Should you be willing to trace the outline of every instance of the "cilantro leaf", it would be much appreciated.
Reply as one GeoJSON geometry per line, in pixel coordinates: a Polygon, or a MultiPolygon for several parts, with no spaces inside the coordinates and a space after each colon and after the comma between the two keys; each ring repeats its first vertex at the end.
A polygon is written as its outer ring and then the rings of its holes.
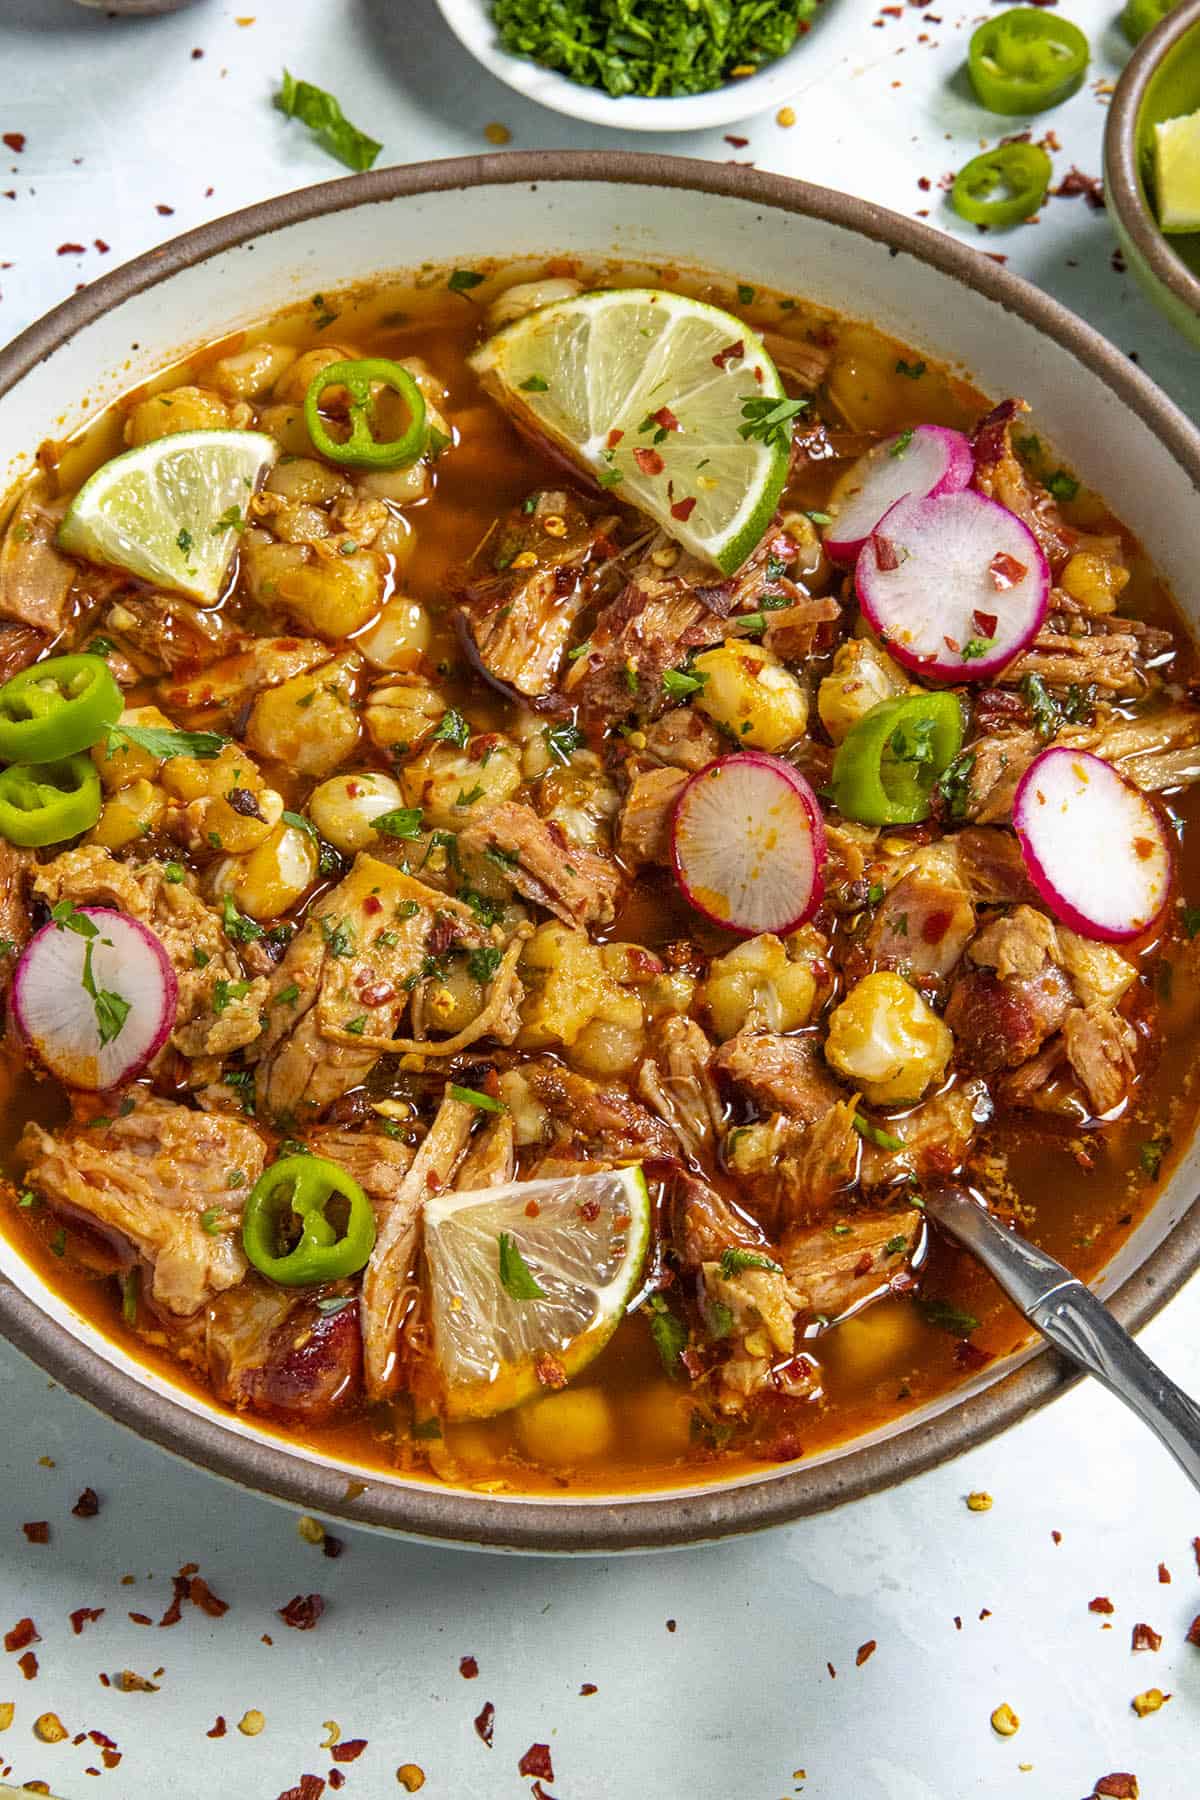
{"type": "Polygon", "coordinates": [[[499,1279],[506,1292],[512,1299],[520,1301],[546,1298],[545,1292],[538,1283],[523,1257],[513,1236],[502,1231],[499,1235],[498,1250],[499,1279]]]}
{"type": "Polygon", "coordinates": [[[281,88],[274,98],[274,105],[288,118],[297,117],[314,132],[321,147],[350,169],[361,172],[371,168],[383,146],[349,122],[332,94],[310,83],[295,78],[284,68],[281,88]]]}
{"type": "Polygon", "coordinates": [[[160,727],[148,727],[119,724],[110,729],[108,741],[109,754],[115,749],[114,739],[124,738],[154,757],[163,760],[179,756],[208,760],[215,759],[230,740],[218,733],[209,731],[192,732],[160,727]]]}
{"type": "Polygon", "coordinates": [[[781,1265],[762,1253],[730,1246],[723,1252],[720,1261],[720,1271],[723,1278],[730,1279],[738,1273],[745,1270],[762,1270],[781,1273],[781,1265]]]}

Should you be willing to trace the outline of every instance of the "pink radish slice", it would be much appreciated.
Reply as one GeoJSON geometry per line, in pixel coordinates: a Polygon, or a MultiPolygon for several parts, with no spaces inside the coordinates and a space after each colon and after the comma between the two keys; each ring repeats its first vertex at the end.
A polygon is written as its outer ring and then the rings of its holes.
{"type": "Polygon", "coordinates": [[[66,1085],[89,1090],[107,1090],[130,1080],[144,1068],[164,1044],[175,1022],[178,988],[175,972],[157,935],[129,915],[101,907],[85,907],[71,914],[73,925],[50,923],[36,933],[17,962],[12,985],[12,1012],[21,1035],[43,1064],[66,1085]],[[95,931],[85,936],[78,927],[86,921],[95,931]]]}
{"type": "Polygon", "coordinates": [[[864,545],[855,567],[856,591],[864,614],[897,662],[927,678],[955,681],[981,680],[1007,665],[1035,636],[1046,614],[1050,584],[1048,565],[1032,533],[1011,511],[971,489],[928,498],[911,496],[897,502],[884,516],[864,545]]]}
{"type": "Polygon", "coordinates": [[[1171,887],[1173,856],[1168,831],[1148,798],[1104,760],[1088,752],[1050,747],[1033,760],[1014,795],[1013,820],[1030,878],[1056,917],[1085,937],[1110,941],[1129,940],[1144,933],[1165,910],[1171,887]]]}
{"type": "Polygon", "coordinates": [[[715,923],[742,935],[793,930],[809,918],[819,903],[823,892],[824,826],[818,800],[804,777],[785,760],[759,751],[721,757],[696,773],[682,790],[675,808],[672,827],[672,858],[677,880],[686,899],[696,910],[715,923]]]}
{"type": "Polygon", "coordinates": [[[967,488],[974,475],[974,459],[969,440],[961,432],[933,425],[923,425],[888,438],[857,460],[835,485],[827,508],[834,517],[823,538],[826,553],[836,561],[851,565],[874,528],[894,503],[907,495],[933,497],[967,488]]]}

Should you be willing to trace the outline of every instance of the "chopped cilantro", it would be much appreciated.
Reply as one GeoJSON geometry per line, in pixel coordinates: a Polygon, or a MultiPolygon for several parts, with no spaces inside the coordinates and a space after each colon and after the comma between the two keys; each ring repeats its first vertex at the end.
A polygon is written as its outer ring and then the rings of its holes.
{"type": "Polygon", "coordinates": [[[285,67],[280,90],[274,97],[274,105],[288,118],[296,117],[314,133],[320,146],[348,168],[360,172],[370,169],[383,146],[347,120],[334,96],[322,88],[294,77],[285,67]]]}
{"type": "Polygon", "coordinates": [[[900,375],[915,380],[921,379],[927,371],[927,365],[922,359],[910,363],[902,358],[895,363],[895,372],[900,375]]]}
{"type": "Polygon", "coordinates": [[[903,1150],[904,1146],[903,1140],[873,1124],[863,1115],[856,1112],[852,1119],[853,1128],[860,1137],[882,1149],[894,1152],[903,1150]]]}
{"type": "Polygon", "coordinates": [[[680,1371],[679,1358],[687,1346],[688,1333],[685,1325],[670,1308],[662,1294],[651,1294],[645,1303],[652,1337],[665,1372],[673,1378],[678,1378],[680,1371]]]}
{"type": "Polygon", "coordinates": [[[461,713],[451,707],[444,713],[431,735],[432,741],[446,741],[458,748],[465,748],[470,738],[470,726],[461,713]]]}
{"type": "Polygon", "coordinates": [[[503,1113],[507,1111],[504,1102],[481,1091],[451,1083],[449,1089],[450,1095],[459,1102],[470,1105],[478,1109],[495,1113],[503,1113]]]}
{"type": "Polygon", "coordinates": [[[231,982],[219,979],[215,982],[212,1002],[214,1014],[220,1016],[233,1003],[244,998],[249,993],[251,983],[244,979],[231,982]]]}
{"type": "Polygon", "coordinates": [[[920,1297],[916,1303],[928,1323],[959,1337],[968,1337],[978,1328],[979,1322],[977,1317],[958,1308],[945,1299],[920,1297]]]}
{"type": "Polygon", "coordinates": [[[546,1298],[545,1290],[541,1288],[518,1248],[515,1238],[510,1233],[500,1232],[498,1244],[498,1257],[499,1279],[507,1294],[513,1299],[519,1301],[546,1298]]]}
{"type": "Polygon", "coordinates": [[[1046,477],[1044,484],[1048,492],[1056,499],[1063,502],[1073,501],[1078,495],[1080,485],[1078,481],[1064,470],[1060,469],[1046,477]]]}
{"type": "Polygon", "coordinates": [[[704,673],[699,674],[671,669],[666,671],[662,678],[662,686],[665,693],[672,699],[682,700],[702,690],[706,686],[707,677],[704,673]]]}
{"type": "Polygon", "coordinates": [[[770,448],[785,449],[790,445],[792,423],[798,414],[808,409],[810,402],[806,399],[777,399],[769,397],[753,397],[744,401],[741,407],[741,415],[745,422],[738,427],[739,436],[744,440],[758,439],[770,448]]]}
{"type": "Polygon", "coordinates": [[[227,893],[222,896],[222,922],[225,933],[232,943],[247,943],[263,936],[264,931],[261,925],[239,911],[231,895],[227,893]]]}
{"type": "Polygon", "coordinates": [[[422,812],[420,808],[397,808],[374,817],[371,822],[372,828],[382,835],[405,840],[416,839],[420,834],[422,822],[422,812]]]}
{"type": "Polygon", "coordinates": [[[486,986],[494,977],[502,960],[502,952],[497,946],[481,946],[470,951],[466,959],[466,967],[471,978],[486,986]]]}
{"type": "Polygon", "coordinates": [[[447,287],[452,292],[464,295],[482,283],[486,277],[476,271],[465,269],[455,269],[448,278],[447,287]]]}
{"type": "Polygon", "coordinates": [[[730,1279],[738,1273],[747,1270],[762,1270],[781,1273],[781,1265],[760,1252],[733,1247],[729,1247],[723,1252],[720,1261],[720,1273],[726,1279],[730,1279]]]}
{"type": "Polygon", "coordinates": [[[518,384],[521,391],[534,392],[547,392],[550,384],[541,376],[537,374],[532,374],[525,380],[518,384]]]}
{"type": "Polygon", "coordinates": [[[574,752],[584,745],[586,740],[583,732],[575,723],[565,723],[557,726],[544,728],[544,736],[548,751],[554,759],[564,765],[568,764],[574,752]]]}

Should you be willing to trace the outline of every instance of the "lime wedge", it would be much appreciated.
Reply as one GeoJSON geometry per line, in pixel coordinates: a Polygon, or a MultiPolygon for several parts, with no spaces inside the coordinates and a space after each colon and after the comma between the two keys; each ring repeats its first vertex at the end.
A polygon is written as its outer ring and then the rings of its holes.
{"type": "Polygon", "coordinates": [[[649,515],[690,551],[730,574],[744,562],[767,528],[787,476],[791,421],[765,422],[770,402],[786,399],[779,376],[758,335],[741,320],[710,305],[662,290],[634,290],[592,292],[535,310],[495,335],[470,359],[486,388],[516,417],[589,469],[602,485],[649,515]]]}
{"type": "Polygon", "coordinates": [[[196,430],[166,435],[115,457],[96,471],[78,492],[58,531],[60,548],[90,560],[118,566],[139,577],[211,603],[219,598],[232,554],[247,517],[247,505],[263,474],[279,457],[279,445],[264,433],[233,430],[196,430]]]}
{"type": "Polygon", "coordinates": [[[444,1415],[451,1419],[491,1416],[545,1391],[535,1364],[550,1356],[569,1380],[601,1351],[623,1315],[641,1272],[650,1233],[650,1202],[640,1167],[635,1167],[436,1196],[424,1203],[424,1237],[434,1349],[444,1384],[444,1415]]]}
{"type": "Polygon", "coordinates": [[[1154,172],[1159,223],[1164,233],[1185,233],[1200,230],[1200,112],[1155,123],[1154,172]]]}

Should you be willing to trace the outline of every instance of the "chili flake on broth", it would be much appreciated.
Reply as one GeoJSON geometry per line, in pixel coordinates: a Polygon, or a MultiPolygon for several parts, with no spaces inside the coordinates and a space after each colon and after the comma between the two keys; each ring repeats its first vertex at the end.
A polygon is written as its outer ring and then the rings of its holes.
{"type": "MultiPolygon", "coordinates": [[[[503,276],[489,267],[425,271],[419,285],[324,295],[149,382],[48,461],[7,522],[9,548],[41,557],[38,612],[26,584],[0,591],[9,677],[55,653],[102,662],[123,709],[88,757],[100,813],[75,847],[0,845],[0,967],[8,979],[35,929],[81,916],[113,906],[158,937],[179,990],[165,1046],[118,1090],[89,1097],[29,1068],[12,1077],[4,1117],[30,1124],[2,1146],[14,1180],[2,1225],[59,1293],[161,1372],[321,1453],[487,1491],[599,1491],[713,1478],[816,1452],[918,1408],[1020,1344],[1023,1329],[979,1272],[923,1226],[920,1184],[956,1173],[1085,1277],[1099,1270],[1153,1200],[1193,1125],[1192,1030],[1181,995],[1197,965],[1192,908],[1171,906],[1151,935],[1111,949],[1066,928],[1031,885],[1009,822],[1012,774],[1054,743],[1126,760],[1181,833],[1175,893],[1196,893],[1187,770],[1200,726],[1184,691],[1195,664],[1177,617],[1130,537],[1010,403],[997,409],[919,349],[761,288],[668,272],[663,285],[733,312],[709,372],[756,380],[740,442],[792,441],[788,483],[760,544],[728,578],[647,525],[612,486],[573,477],[512,425],[467,365],[483,334],[622,273],[563,259],[503,276]],[[406,1207],[446,1195],[639,1163],[650,1181],[650,1295],[586,1369],[541,1345],[521,1404],[494,1417],[453,1418],[443,1403],[419,1227],[397,1229],[406,1207]],[[911,445],[922,427],[973,438],[971,489],[1023,514],[1055,576],[1053,610],[1012,669],[974,678],[1030,565],[998,549],[955,684],[932,689],[863,626],[847,566],[830,557],[846,474],[880,443],[911,445]],[[49,515],[116,453],[186,431],[264,434],[276,454],[227,520],[233,560],[215,608],[55,548],[49,515]],[[700,917],[673,875],[671,817],[690,776],[750,743],[812,787],[827,837],[821,903],[797,930],[739,935],[700,917]],[[290,1159],[344,1174],[314,1197],[302,1249],[292,1187],[259,1182],[290,1159]],[[128,1161],[150,1180],[146,1216],[135,1223],[103,1173],[128,1161]],[[893,729],[866,758],[856,726],[879,704],[895,706],[893,729]],[[183,1254],[168,1259],[159,1225],[179,1205],[190,1226],[183,1254]],[[879,1000],[900,984],[905,1001],[900,1049],[879,1000]],[[760,392],[767,358],[781,372],[786,418],[760,392]],[[864,794],[889,814],[864,823],[864,794]]],[[[654,472],[686,437],[686,407],[668,390],[624,433],[598,420],[599,455],[654,472]]],[[[538,1305],[539,1265],[513,1242],[495,1285],[512,1310],[538,1305]]],[[[224,1609],[194,1568],[181,1570],[164,1625],[187,1604],[224,1609]]],[[[663,521],[685,537],[701,510],[676,487],[663,521]]],[[[296,1629],[315,1625],[321,1596],[297,1595],[280,1613],[296,1629]]],[[[301,1519],[301,1536],[333,1558],[342,1541],[301,1519]]],[[[164,551],[193,558],[201,533],[180,527],[164,551]]],[[[523,398],[553,399],[550,368],[523,398]]]]}

